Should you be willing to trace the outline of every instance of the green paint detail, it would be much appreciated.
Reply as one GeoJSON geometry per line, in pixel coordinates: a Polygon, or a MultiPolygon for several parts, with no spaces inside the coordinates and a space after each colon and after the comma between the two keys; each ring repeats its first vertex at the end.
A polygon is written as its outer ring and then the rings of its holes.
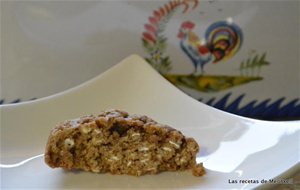
{"type": "Polygon", "coordinates": [[[164,57],[160,54],[158,53],[159,54],[155,55],[151,58],[145,58],[147,62],[151,64],[153,68],[154,68],[162,74],[166,73],[172,69],[171,62],[169,57],[164,57]]]}
{"type": "Polygon", "coordinates": [[[266,52],[260,56],[257,54],[254,55],[254,56],[247,58],[246,62],[244,59],[240,64],[240,68],[239,68],[241,75],[249,75],[249,74],[253,76],[253,75],[260,76],[261,67],[264,66],[266,66],[270,64],[267,60],[266,62],[266,52]]]}
{"type": "Polygon", "coordinates": [[[191,75],[181,75],[171,74],[167,74],[163,76],[172,83],[177,86],[183,86],[203,92],[218,92],[237,86],[254,81],[258,81],[263,79],[262,77],[244,76],[227,76],[217,75],[219,76],[213,75],[197,75],[199,76],[191,75]]]}

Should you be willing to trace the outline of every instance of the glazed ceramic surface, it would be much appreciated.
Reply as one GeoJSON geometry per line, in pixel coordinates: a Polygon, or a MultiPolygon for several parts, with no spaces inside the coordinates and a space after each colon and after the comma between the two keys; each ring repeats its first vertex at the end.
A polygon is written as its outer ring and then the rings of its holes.
{"type": "Polygon", "coordinates": [[[125,57],[133,53],[141,55],[163,76],[192,97],[217,108],[241,115],[266,118],[287,117],[300,117],[299,95],[299,17],[299,1],[225,1],[211,0],[207,1],[189,0],[177,1],[91,1],[87,2],[43,1],[36,2],[1,1],[1,98],[7,103],[20,99],[24,101],[34,98],[40,98],[66,90],[94,77],[110,68],[125,57]]]}
{"type": "Polygon", "coordinates": [[[91,188],[98,189],[224,189],[248,189],[263,186],[262,180],[266,180],[268,185],[275,185],[268,180],[285,180],[285,183],[291,183],[289,176],[299,169],[299,144],[300,122],[270,122],[255,120],[237,116],[212,108],[189,97],[171,84],[160,75],[140,57],[134,55],[129,57],[107,71],[87,82],[66,91],[50,96],[29,102],[0,106],[1,126],[1,189],[87,189],[91,188]],[[190,171],[180,172],[165,172],[158,175],[149,175],[137,177],[123,175],[97,174],[86,172],[73,172],[50,168],[43,162],[43,153],[50,131],[58,122],[88,114],[96,114],[103,110],[113,108],[123,109],[131,113],[145,114],[162,123],[170,125],[181,131],[187,136],[193,137],[200,145],[201,149],[197,157],[197,162],[203,162],[207,174],[202,177],[194,177],[190,171]]]}

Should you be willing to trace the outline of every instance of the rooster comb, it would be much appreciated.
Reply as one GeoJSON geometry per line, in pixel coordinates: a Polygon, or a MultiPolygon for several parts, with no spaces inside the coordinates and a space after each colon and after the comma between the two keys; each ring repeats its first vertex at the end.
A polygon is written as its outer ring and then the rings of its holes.
{"type": "Polygon", "coordinates": [[[193,29],[195,25],[193,22],[190,21],[186,21],[182,23],[181,26],[183,28],[193,29]]]}

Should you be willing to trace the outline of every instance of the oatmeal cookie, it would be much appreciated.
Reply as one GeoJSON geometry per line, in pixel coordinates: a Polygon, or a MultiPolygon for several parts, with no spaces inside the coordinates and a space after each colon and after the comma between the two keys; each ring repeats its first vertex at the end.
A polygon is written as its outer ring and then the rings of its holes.
{"type": "MultiPolygon", "coordinates": [[[[66,121],[56,126],[51,132],[46,146],[45,157],[45,162],[52,168],[60,167],[66,169],[79,169],[99,173],[109,172],[113,174],[125,174],[139,176],[146,174],[155,174],[164,171],[173,171],[191,169],[196,167],[196,155],[199,150],[199,146],[193,138],[187,138],[179,131],[166,125],[159,124],[147,116],[131,115],[123,111],[117,110],[109,110],[96,115],[85,116],[77,119],[66,121]]],[[[198,167],[192,171],[197,176],[202,175],[205,171],[198,167]]]]}

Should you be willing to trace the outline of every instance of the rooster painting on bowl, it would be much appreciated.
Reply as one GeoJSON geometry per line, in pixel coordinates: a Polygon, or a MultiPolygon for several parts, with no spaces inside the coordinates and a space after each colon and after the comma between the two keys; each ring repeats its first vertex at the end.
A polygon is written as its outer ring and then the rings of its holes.
{"type": "Polygon", "coordinates": [[[182,23],[178,35],[179,40],[180,38],[180,47],[189,58],[192,62],[194,66],[194,70],[193,74],[195,75],[200,67],[202,75],[204,72],[204,66],[209,62],[216,63],[230,58],[235,55],[240,48],[242,44],[243,39],[243,35],[241,30],[239,26],[233,23],[231,17],[226,21],[222,21],[216,22],[209,26],[205,33],[205,38],[200,41],[198,37],[193,31],[195,24],[190,21],[186,21],[182,23]]]}

